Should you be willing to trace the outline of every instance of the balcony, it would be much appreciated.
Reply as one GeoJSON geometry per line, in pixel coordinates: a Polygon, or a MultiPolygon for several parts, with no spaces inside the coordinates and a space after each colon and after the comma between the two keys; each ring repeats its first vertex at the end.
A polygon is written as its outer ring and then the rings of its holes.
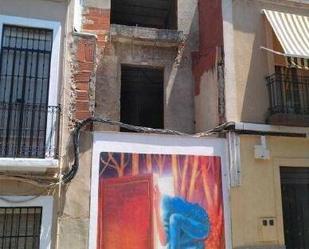
{"type": "Polygon", "coordinates": [[[12,158],[14,159],[23,158],[23,161],[28,161],[25,159],[57,159],[58,155],[58,131],[60,110],[59,106],[48,106],[41,104],[12,103],[0,102],[0,158],[12,158]]]}
{"type": "Polygon", "coordinates": [[[111,25],[110,35],[113,42],[126,43],[137,45],[144,45],[160,47],[178,47],[180,43],[184,40],[183,32],[175,30],[162,29],[158,29],[145,27],[135,27],[123,25],[115,24],[111,25]]]}
{"type": "Polygon", "coordinates": [[[273,125],[277,125],[298,126],[302,127],[305,126],[309,126],[309,77],[305,76],[300,76],[296,74],[288,74],[276,73],[266,78],[269,97],[270,108],[269,109],[269,115],[267,119],[267,122],[273,125]]]}

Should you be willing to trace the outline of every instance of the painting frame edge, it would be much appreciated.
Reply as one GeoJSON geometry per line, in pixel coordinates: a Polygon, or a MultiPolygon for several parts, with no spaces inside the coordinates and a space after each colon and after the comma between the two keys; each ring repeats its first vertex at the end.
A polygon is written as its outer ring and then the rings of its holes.
{"type": "Polygon", "coordinates": [[[90,212],[88,249],[97,249],[97,228],[98,211],[99,161],[101,151],[108,152],[139,153],[152,154],[169,154],[188,155],[186,154],[205,156],[217,156],[221,158],[221,168],[222,190],[224,213],[224,223],[225,245],[225,249],[232,249],[231,216],[229,182],[228,152],[226,139],[222,138],[207,137],[199,138],[187,136],[159,135],[154,134],[123,133],[115,132],[93,132],[93,146],[91,172],[90,197],[90,212]],[[166,146],[164,151],[162,146],[166,146]]]}

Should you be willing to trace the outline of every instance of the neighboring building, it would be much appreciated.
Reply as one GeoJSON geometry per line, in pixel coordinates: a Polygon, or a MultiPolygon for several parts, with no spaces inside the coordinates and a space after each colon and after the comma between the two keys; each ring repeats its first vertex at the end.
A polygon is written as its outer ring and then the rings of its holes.
{"type": "Polygon", "coordinates": [[[0,166],[0,221],[1,225],[0,240],[0,248],[54,248],[56,243],[57,225],[57,211],[59,203],[58,194],[58,185],[48,187],[47,185],[57,182],[63,155],[63,146],[59,147],[59,140],[65,143],[67,139],[68,128],[66,115],[63,115],[65,99],[69,92],[70,83],[64,77],[69,69],[66,65],[65,60],[67,52],[66,40],[68,30],[73,28],[73,21],[69,17],[73,5],[65,1],[38,1],[34,0],[24,1],[0,0],[0,7],[0,62],[0,166]]]}
{"type": "Polygon", "coordinates": [[[194,73],[197,80],[195,103],[197,131],[204,131],[223,122],[234,122],[226,124],[230,149],[231,202],[232,238],[233,248],[308,248],[309,228],[308,211],[309,195],[308,191],[309,181],[309,142],[308,138],[309,82],[308,60],[309,56],[309,1],[299,1],[237,0],[235,1],[200,1],[200,50],[195,55],[194,73]],[[215,20],[215,27],[206,25],[215,20]]]}
{"type": "MultiPolygon", "coordinates": [[[[160,148],[160,153],[169,153],[169,169],[178,176],[175,166],[180,159],[185,166],[190,164],[183,157],[172,156],[175,151],[185,154],[187,146],[201,154],[214,156],[216,151],[209,144],[217,145],[221,155],[229,154],[229,162],[222,161],[222,183],[224,206],[216,209],[225,220],[225,236],[221,236],[221,241],[213,241],[213,248],[263,248],[307,249],[309,234],[308,201],[309,171],[309,86],[308,63],[309,5],[307,1],[287,0],[133,0],[0,0],[0,249],[23,248],[84,249],[93,244],[93,217],[99,214],[91,214],[90,201],[96,200],[93,181],[92,160],[111,156],[97,148],[101,143],[107,151],[109,146],[103,139],[113,138],[110,142],[137,146],[141,151],[142,143],[149,152],[152,144],[171,146],[165,151],[160,148]],[[219,125],[212,139],[199,141],[185,137],[173,139],[151,135],[151,142],[141,135],[120,133],[128,130],[114,126],[96,123],[82,132],[80,142],[80,166],[77,176],[68,184],[60,184],[61,179],[74,162],[72,132],[77,122],[96,116],[135,125],[174,130],[189,134],[211,130],[219,125]],[[96,131],[95,142],[92,137],[92,131],[96,131]],[[224,150],[225,138],[229,145],[224,150]]],[[[137,168],[139,158],[148,158],[142,154],[132,156],[132,180],[143,169],[137,168]]],[[[192,157],[192,176],[207,174],[198,172],[197,159],[192,157]]],[[[115,163],[123,162],[121,151],[115,150],[115,163]]],[[[119,167],[117,176],[123,176],[125,170],[119,167]]],[[[179,173],[180,178],[186,179],[186,173],[179,173]]],[[[194,180],[190,186],[191,191],[195,189],[194,180]]],[[[200,181],[201,186],[208,186],[206,182],[200,181]]],[[[154,160],[162,160],[153,155],[154,160]]]]}

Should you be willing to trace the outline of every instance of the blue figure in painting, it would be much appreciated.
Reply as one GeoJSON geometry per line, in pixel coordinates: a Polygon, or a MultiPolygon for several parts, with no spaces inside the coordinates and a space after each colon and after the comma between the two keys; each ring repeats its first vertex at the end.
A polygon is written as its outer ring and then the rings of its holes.
{"type": "Polygon", "coordinates": [[[208,236],[210,231],[210,226],[208,214],[200,205],[191,203],[180,197],[173,197],[161,194],[157,186],[155,187],[154,194],[154,202],[156,218],[160,242],[168,249],[205,249],[205,240],[208,236]]]}

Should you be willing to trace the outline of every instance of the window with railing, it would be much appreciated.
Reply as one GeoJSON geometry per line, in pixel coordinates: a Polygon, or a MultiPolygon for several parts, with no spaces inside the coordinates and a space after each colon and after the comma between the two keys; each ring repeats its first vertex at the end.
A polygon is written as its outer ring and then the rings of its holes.
{"type": "Polygon", "coordinates": [[[2,32],[0,62],[0,157],[42,158],[49,157],[55,157],[57,150],[55,140],[55,136],[58,122],[59,106],[48,106],[50,76],[50,72],[53,37],[53,31],[48,29],[24,27],[12,25],[3,25],[2,32]]]}
{"type": "Polygon", "coordinates": [[[278,113],[285,114],[296,114],[309,115],[309,77],[308,72],[304,71],[294,68],[289,68],[280,66],[276,66],[275,73],[267,77],[267,85],[269,94],[270,108],[269,107],[270,114],[274,114],[278,113]]]}

